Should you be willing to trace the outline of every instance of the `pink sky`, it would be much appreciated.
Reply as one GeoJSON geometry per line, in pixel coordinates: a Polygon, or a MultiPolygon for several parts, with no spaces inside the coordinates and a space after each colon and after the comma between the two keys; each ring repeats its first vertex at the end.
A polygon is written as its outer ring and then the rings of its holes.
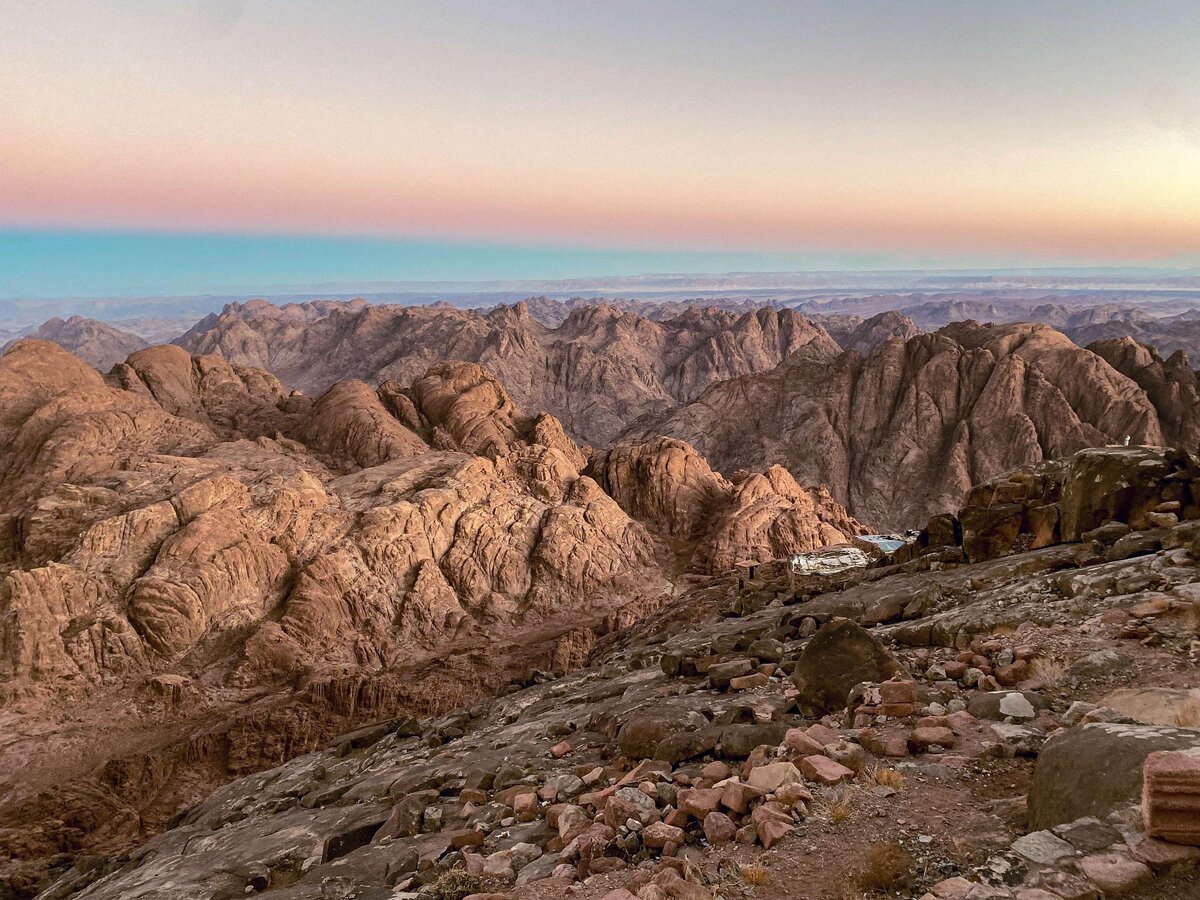
{"type": "Polygon", "coordinates": [[[890,4],[678,4],[424,3],[187,2],[153,3],[49,2],[17,4],[0,35],[0,225],[364,234],[789,250],[832,248],[944,254],[1004,253],[1100,260],[1161,260],[1200,254],[1200,12],[1192,4],[1147,4],[1136,17],[1125,4],[1012,4],[1004,13],[979,5],[914,3],[900,16],[890,4]]]}

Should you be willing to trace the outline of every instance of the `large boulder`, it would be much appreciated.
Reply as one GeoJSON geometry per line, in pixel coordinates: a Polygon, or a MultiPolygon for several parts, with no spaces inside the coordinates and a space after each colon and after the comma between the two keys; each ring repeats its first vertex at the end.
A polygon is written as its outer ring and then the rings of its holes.
{"type": "Polygon", "coordinates": [[[1147,515],[1164,502],[1180,502],[1182,507],[1189,503],[1187,471],[1195,468],[1195,460],[1183,451],[1156,447],[1110,447],[1089,448],[1076,453],[1069,464],[1063,487],[1061,503],[1061,533],[1064,541],[1077,541],[1082,534],[1111,521],[1124,522],[1136,529],[1146,529],[1150,524],[1147,515]]]}
{"type": "Polygon", "coordinates": [[[876,638],[850,619],[835,618],[819,629],[800,654],[793,672],[792,680],[800,692],[799,705],[820,715],[845,708],[850,691],[861,682],[883,682],[900,671],[897,662],[876,638]]]}
{"type": "Polygon", "coordinates": [[[1101,706],[1114,709],[1123,715],[1145,724],[1174,726],[1185,720],[1180,718],[1181,713],[1186,717],[1186,710],[1200,703],[1200,687],[1187,690],[1160,687],[1144,687],[1140,688],[1120,688],[1109,693],[1098,702],[1101,706]]]}
{"type": "Polygon", "coordinates": [[[1119,804],[1135,802],[1141,796],[1143,765],[1150,753],[1200,748],[1200,730],[1159,726],[1094,723],[1057,732],[1042,746],[1028,795],[1030,829],[1045,829],[1086,816],[1103,817],[1119,804]]]}
{"type": "Polygon", "coordinates": [[[665,704],[650,707],[631,716],[620,729],[617,740],[622,753],[630,759],[653,758],[660,743],[675,735],[698,731],[709,724],[707,719],[699,713],[679,706],[665,704]]]}

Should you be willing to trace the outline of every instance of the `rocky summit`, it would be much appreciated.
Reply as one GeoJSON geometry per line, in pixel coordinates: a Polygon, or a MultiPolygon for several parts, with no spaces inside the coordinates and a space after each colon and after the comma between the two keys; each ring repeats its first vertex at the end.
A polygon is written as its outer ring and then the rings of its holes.
{"type": "MultiPolygon", "coordinates": [[[[283,763],[225,785],[180,813],[162,832],[134,850],[79,859],[39,895],[46,898],[411,898],[482,896],[643,898],[907,896],[931,900],[1197,897],[1200,848],[1190,812],[1199,793],[1200,715],[1190,692],[1200,648],[1200,459],[1185,450],[1133,446],[1097,448],[1007,473],[972,490],[962,505],[870,565],[802,575],[782,561],[701,579],[582,651],[568,673],[508,687],[439,714],[379,718],[283,763]]],[[[614,522],[628,508],[662,533],[662,509],[730,501],[719,480],[711,491],[655,491],[635,504],[614,486],[614,522]]],[[[636,453],[592,461],[613,486],[641,464],[636,453]]],[[[435,391],[404,394],[424,416],[456,376],[433,374],[435,391]]],[[[678,446],[665,444],[673,467],[705,471],[678,446]]],[[[493,420],[485,429],[447,428],[458,439],[504,432],[493,420]]]]}

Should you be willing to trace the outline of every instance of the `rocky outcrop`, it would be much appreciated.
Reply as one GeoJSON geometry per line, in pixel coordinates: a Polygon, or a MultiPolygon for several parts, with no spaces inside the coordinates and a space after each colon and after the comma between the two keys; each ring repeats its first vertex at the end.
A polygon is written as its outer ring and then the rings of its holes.
{"type": "Polygon", "coordinates": [[[1160,751],[1200,750],[1200,730],[1099,722],[1064,731],[1046,742],[1039,755],[1029,792],[1029,815],[1032,828],[1047,828],[1085,816],[1103,816],[1119,804],[1133,802],[1141,798],[1143,787],[1143,765],[1150,755],[1160,751]]]}
{"type": "Polygon", "coordinates": [[[839,618],[831,621],[820,628],[798,656],[792,679],[799,691],[798,703],[807,710],[819,715],[845,708],[852,689],[863,682],[885,682],[900,671],[897,662],[879,642],[854,621],[839,618]]]}
{"type": "MultiPolygon", "coordinates": [[[[340,383],[315,401],[286,395],[271,375],[167,346],[137,352],[108,378],[49,342],[24,341],[0,360],[0,697],[60,696],[83,722],[105,705],[163,672],[201,690],[188,704],[199,718],[189,726],[163,725],[184,745],[157,764],[162,772],[190,757],[203,769],[211,752],[185,749],[195,739],[232,767],[231,741],[190,736],[189,728],[229,734],[223,698],[266,691],[291,704],[315,683],[371,679],[385,693],[400,684],[408,703],[418,707],[498,686],[531,667],[575,658],[558,641],[565,634],[602,632],[645,615],[668,590],[660,542],[581,473],[585,457],[552,419],[522,415],[492,377],[473,366],[438,367],[406,393],[378,393],[361,383],[340,383]],[[402,398],[412,405],[413,429],[392,414],[402,398]],[[449,653],[462,663],[439,667],[432,662],[449,653]]],[[[107,739],[100,736],[86,754],[55,759],[54,783],[72,785],[93,771],[107,739]]],[[[319,711],[297,749],[322,734],[329,716],[319,711]]],[[[157,724],[142,723],[143,744],[154,744],[157,724]]],[[[325,710],[325,693],[310,695],[325,710]]]]}
{"type": "Polygon", "coordinates": [[[282,306],[254,301],[227,307],[221,314],[204,320],[177,341],[192,354],[218,354],[232,363],[269,370],[290,387],[317,395],[339,380],[356,379],[373,384],[414,382],[436,362],[461,359],[483,365],[498,378],[520,408],[557,417],[571,435],[593,443],[609,443],[632,419],[686,402],[720,380],[769,369],[797,351],[827,360],[839,351],[832,339],[819,327],[793,311],[760,308],[739,312],[685,305],[676,316],[654,321],[604,303],[578,303],[552,328],[532,317],[527,303],[498,307],[487,314],[440,305],[421,307],[324,302],[282,306]]]}
{"type": "Polygon", "coordinates": [[[764,474],[744,474],[734,483],[715,472],[693,448],[682,441],[661,438],[638,443],[620,444],[610,450],[595,453],[586,471],[625,511],[667,537],[691,549],[691,568],[708,573],[726,572],[741,560],[763,562],[849,541],[852,536],[867,531],[822,489],[802,488],[784,468],[772,465],[764,474]]]}
{"type": "MultiPolygon", "coordinates": [[[[74,315],[65,320],[56,317],[48,320],[22,337],[26,339],[50,341],[71,352],[87,363],[102,371],[107,371],[113,366],[124,361],[132,353],[148,346],[148,342],[140,336],[90,318],[74,315]]],[[[3,353],[17,341],[13,340],[0,349],[3,353]]]]}
{"type": "MultiPolygon", "coordinates": [[[[212,357],[190,358],[178,347],[159,347],[137,353],[107,382],[58,349],[25,341],[0,360],[0,392],[6,395],[4,497],[10,536],[0,597],[5,669],[14,677],[80,676],[94,680],[182,658],[216,630],[241,629],[247,668],[264,668],[254,651],[269,641],[271,664],[281,678],[313,662],[383,665],[404,649],[451,639],[464,616],[505,628],[527,618],[538,622],[586,597],[592,609],[605,589],[631,590],[626,578],[644,579],[657,551],[654,539],[580,472],[583,455],[552,425],[523,416],[494,379],[475,366],[438,366],[411,388],[411,400],[421,431],[443,446],[438,451],[389,412],[376,392],[361,383],[341,382],[314,402],[287,398],[272,377],[212,357]],[[517,449],[556,463],[522,467],[508,459],[517,449]],[[558,447],[530,444],[542,435],[558,447]],[[276,436],[261,435],[269,421],[276,436]]],[[[652,593],[664,583],[653,576],[645,583],[652,593]]]]}
{"type": "Polygon", "coordinates": [[[1173,843],[1191,846],[1200,846],[1200,749],[1194,749],[1190,752],[1160,751],[1147,756],[1143,769],[1143,787],[1142,798],[1143,818],[1147,834],[1173,843]]]}
{"type": "Polygon", "coordinates": [[[906,341],[892,339],[865,356],[847,351],[832,361],[796,354],[772,370],[716,384],[697,399],[658,421],[638,423],[629,432],[635,436],[666,435],[690,442],[720,472],[782,464],[802,483],[828,485],[831,495],[859,518],[883,528],[915,526],[940,513],[955,510],[968,487],[1021,465],[1111,443],[1163,444],[1167,435],[1188,431],[1182,406],[1158,409],[1141,386],[1095,353],[1079,348],[1050,327],[1035,325],[984,326],[965,321],[906,341]]]}
{"type": "Polygon", "coordinates": [[[1171,444],[1193,448],[1200,446],[1200,382],[1186,352],[1177,350],[1164,361],[1152,346],[1141,344],[1128,337],[1090,343],[1087,349],[1101,357],[1114,369],[1138,384],[1157,411],[1166,440],[1171,444]]]}
{"type": "MultiPolygon", "coordinates": [[[[1111,446],[1085,449],[1068,458],[1043,462],[1009,472],[971,488],[957,513],[937,516],[911,541],[888,556],[886,562],[903,565],[918,559],[925,565],[935,562],[978,562],[1068,542],[1090,541],[1096,553],[1120,554],[1123,549],[1118,539],[1131,532],[1173,527],[1182,519],[1200,518],[1200,458],[1188,452],[1172,448],[1111,446]]],[[[1131,546],[1130,553],[1143,551],[1131,546]]]]}

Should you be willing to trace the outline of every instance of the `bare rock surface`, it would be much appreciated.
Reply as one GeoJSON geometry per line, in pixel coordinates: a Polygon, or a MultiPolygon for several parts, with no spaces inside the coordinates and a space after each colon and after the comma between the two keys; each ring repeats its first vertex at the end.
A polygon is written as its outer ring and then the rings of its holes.
{"type": "Polygon", "coordinates": [[[990,326],[960,321],[932,334],[888,340],[866,355],[846,351],[832,360],[795,354],[771,370],[715,384],[695,400],[661,418],[634,424],[628,436],[666,435],[689,442],[720,472],[782,464],[803,484],[823,485],[858,518],[884,528],[915,527],[934,515],[954,510],[969,487],[1011,469],[1085,448],[1115,443],[1160,444],[1177,435],[1192,437],[1194,414],[1188,378],[1178,363],[1160,375],[1141,367],[1080,348],[1049,326],[1025,324],[990,326]]]}
{"type": "Polygon", "coordinates": [[[553,328],[538,322],[525,302],[484,313],[441,305],[422,307],[326,302],[274,306],[260,300],[227,306],[221,314],[207,317],[177,341],[192,354],[218,354],[232,363],[269,370],[290,387],[317,395],[338,381],[353,379],[378,384],[391,380],[409,384],[436,362],[455,359],[481,364],[496,375],[521,409],[555,415],[571,435],[590,443],[608,443],[635,417],[665,410],[693,398],[718,381],[769,369],[796,352],[830,360],[840,349],[823,329],[794,311],[761,308],[738,311],[686,306],[676,316],[655,321],[604,303],[578,304],[553,328]]]}
{"type": "Polygon", "coordinates": [[[660,438],[620,445],[594,454],[587,471],[629,514],[672,539],[686,542],[694,547],[690,567],[703,573],[721,573],[741,561],[762,562],[849,541],[853,536],[868,531],[823,489],[801,487],[786,469],[773,465],[764,473],[746,474],[734,483],[711,469],[703,457],[683,441],[660,438]]]}

